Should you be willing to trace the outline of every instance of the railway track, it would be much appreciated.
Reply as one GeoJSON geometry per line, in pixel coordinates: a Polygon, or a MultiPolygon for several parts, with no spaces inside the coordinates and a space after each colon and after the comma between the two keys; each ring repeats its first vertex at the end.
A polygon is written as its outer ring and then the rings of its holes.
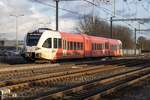
{"type": "MultiPolygon", "coordinates": [[[[15,75],[20,75],[19,79],[18,77],[17,77],[13,79],[9,79],[5,80],[3,78],[0,82],[0,87],[1,98],[3,99],[7,99],[11,98],[16,99],[48,99],[46,98],[55,99],[86,99],[97,98],[105,94],[110,93],[112,87],[115,90],[120,89],[116,87],[118,86],[123,85],[126,82],[135,83],[137,78],[137,80],[141,80],[147,78],[149,78],[150,69],[148,66],[150,65],[148,61],[149,60],[133,59],[124,59],[122,60],[107,61],[101,62],[93,62],[95,63],[90,62],[86,63],[72,65],[66,66],[68,65],[64,65],[60,67],[45,67],[45,71],[42,71],[45,73],[36,74],[43,68],[39,69],[34,69],[34,74],[24,75],[26,73],[24,72],[21,74],[13,74],[10,76],[15,75]],[[105,92],[106,90],[110,92],[105,92]],[[140,73],[142,74],[137,74],[140,73]]],[[[2,71],[0,75],[7,76],[8,72],[2,71]]],[[[20,70],[16,72],[26,71],[24,70],[20,70]]],[[[30,72],[31,69],[25,69],[30,72]]]]}
{"type": "Polygon", "coordinates": [[[81,99],[81,100],[85,99],[89,100],[89,99],[93,100],[98,99],[102,96],[110,93],[113,92],[118,89],[122,88],[126,86],[131,85],[141,80],[143,80],[147,78],[150,78],[150,68],[144,68],[142,69],[132,70],[121,73],[119,73],[116,75],[109,76],[93,80],[79,84],[78,85],[66,88],[60,91],[54,92],[56,93],[49,92],[43,94],[43,96],[39,96],[38,98],[39,100],[50,99],[64,99],[68,98],[69,100],[73,99],[77,100],[81,99]],[[48,95],[44,96],[46,95],[44,94],[50,94],[48,95]]]}
{"type": "MultiPolygon", "coordinates": [[[[20,66],[17,70],[16,67],[14,70],[13,68],[10,70],[7,69],[6,71],[6,69],[0,70],[0,86],[4,86],[6,84],[10,84],[15,83],[16,80],[21,80],[23,77],[25,80],[29,79],[27,80],[31,79],[27,77],[31,76],[29,77],[31,77],[39,75],[40,76],[50,76],[50,75],[44,75],[47,74],[51,73],[51,76],[64,75],[64,74],[68,73],[68,71],[71,71],[69,73],[72,73],[76,71],[75,69],[80,69],[86,67],[88,67],[87,64],[93,64],[91,63],[100,64],[104,64],[108,63],[108,62],[89,62],[86,64],[84,63],[76,65],[64,65],[58,66],[60,65],[55,64],[52,66],[44,65],[46,66],[39,66],[35,67],[37,66],[30,67],[26,68],[28,67],[24,67],[20,68],[20,66]],[[61,72],[62,73],[57,73],[57,72],[61,72]],[[70,70],[75,70],[73,71],[70,70]]],[[[121,61],[120,60],[118,61],[114,61],[113,64],[120,62],[121,65],[121,61]]],[[[112,64],[112,61],[110,61],[109,60],[109,65],[112,64]]],[[[90,67],[92,66],[96,66],[94,65],[90,65],[90,67]]],[[[122,63],[124,61],[123,59],[122,63]]]]}
{"type": "MultiPolygon", "coordinates": [[[[92,63],[99,64],[104,64],[108,63],[108,61],[102,62],[101,63],[98,59],[98,61],[94,61],[94,62],[91,61],[79,63],[73,64],[50,64],[52,65],[46,64],[40,65],[26,66],[18,67],[8,68],[10,67],[6,68],[0,69],[0,81],[8,80],[12,78],[15,79],[13,78],[18,78],[32,76],[43,74],[49,73],[58,72],[68,71],[72,69],[72,70],[84,67],[88,67],[88,64],[94,64],[92,63]]],[[[120,62],[122,61],[109,61],[109,64],[113,63],[111,62],[115,63],[120,62]]],[[[93,66],[95,65],[90,65],[90,67],[93,66]]]]}

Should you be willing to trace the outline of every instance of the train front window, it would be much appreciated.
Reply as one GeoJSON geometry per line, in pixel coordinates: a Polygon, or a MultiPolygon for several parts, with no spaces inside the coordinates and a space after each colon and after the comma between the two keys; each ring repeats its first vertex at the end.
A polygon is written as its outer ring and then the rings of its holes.
{"type": "Polygon", "coordinates": [[[36,32],[28,33],[27,35],[27,39],[26,40],[27,46],[36,46],[42,34],[38,32],[34,31],[36,32]]]}

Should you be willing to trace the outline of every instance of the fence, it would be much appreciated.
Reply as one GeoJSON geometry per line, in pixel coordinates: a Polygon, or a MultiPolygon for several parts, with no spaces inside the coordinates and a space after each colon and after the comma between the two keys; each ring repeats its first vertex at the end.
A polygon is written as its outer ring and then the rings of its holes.
{"type": "Polygon", "coordinates": [[[14,64],[25,63],[24,59],[20,56],[0,56],[0,63],[14,64]]]}
{"type": "MultiPolygon", "coordinates": [[[[135,50],[133,49],[123,49],[122,51],[124,56],[131,56],[135,55],[135,50]]],[[[141,54],[141,50],[139,49],[136,50],[136,55],[140,55],[141,54]]]]}

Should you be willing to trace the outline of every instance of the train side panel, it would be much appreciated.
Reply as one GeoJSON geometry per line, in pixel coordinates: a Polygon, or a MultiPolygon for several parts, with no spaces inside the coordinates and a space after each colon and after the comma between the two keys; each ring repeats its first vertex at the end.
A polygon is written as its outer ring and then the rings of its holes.
{"type": "Polygon", "coordinates": [[[107,43],[108,40],[105,38],[98,37],[92,36],[90,36],[91,40],[91,44],[92,48],[91,53],[92,51],[92,57],[99,57],[108,56],[107,52],[109,51],[105,48],[105,46],[106,48],[105,43],[107,43]]]}
{"type": "Polygon", "coordinates": [[[84,37],[83,39],[82,35],[78,34],[73,34],[61,32],[60,35],[61,33],[63,46],[62,49],[63,49],[63,53],[62,57],[63,59],[74,58],[83,58],[84,56],[84,37]]]}

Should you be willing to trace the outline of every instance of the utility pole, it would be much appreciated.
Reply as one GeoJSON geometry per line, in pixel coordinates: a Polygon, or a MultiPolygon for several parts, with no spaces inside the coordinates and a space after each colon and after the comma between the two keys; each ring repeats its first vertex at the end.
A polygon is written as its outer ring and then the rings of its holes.
{"type": "Polygon", "coordinates": [[[56,3],[56,31],[60,30],[59,29],[59,2],[62,1],[80,1],[78,0],[54,0],[56,3]]]}
{"type": "Polygon", "coordinates": [[[9,15],[15,17],[16,19],[16,51],[18,51],[18,17],[25,16],[23,15],[9,15]]]}
{"type": "Polygon", "coordinates": [[[55,0],[56,2],[56,31],[60,30],[59,29],[59,25],[58,21],[59,17],[59,0],[55,0]]]}
{"type": "Polygon", "coordinates": [[[135,52],[134,52],[136,56],[136,35],[137,29],[135,27],[135,50],[134,48],[135,52]]]}
{"type": "MultiPolygon", "coordinates": [[[[95,7],[94,6],[96,5],[93,5],[93,24],[95,24],[95,7]]],[[[95,1],[94,3],[95,0],[93,0],[93,4],[95,4],[95,1]]]]}
{"type": "Polygon", "coordinates": [[[113,7],[112,5],[113,12],[113,16],[110,17],[110,38],[113,38],[113,17],[115,17],[115,13],[116,7],[115,8],[116,4],[115,5],[116,1],[114,0],[113,1],[113,7]]]}
{"type": "Polygon", "coordinates": [[[117,1],[113,0],[113,13],[114,15],[113,15],[115,18],[115,14],[116,12],[115,13],[116,7],[116,2],[117,1]]]}
{"type": "Polygon", "coordinates": [[[113,31],[112,26],[113,28],[112,24],[112,21],[113,17],[110,17],[110,38],[113,38],[113,31]]]}

